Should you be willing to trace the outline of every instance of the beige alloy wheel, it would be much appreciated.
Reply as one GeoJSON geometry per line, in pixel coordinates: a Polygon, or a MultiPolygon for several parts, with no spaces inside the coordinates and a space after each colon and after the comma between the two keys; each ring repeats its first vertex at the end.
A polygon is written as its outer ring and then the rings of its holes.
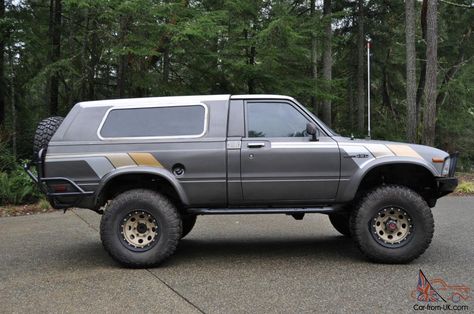
{"type": "Polygon", "coordinates": [[[403,209],[395,207],[388,207],[380,210],[372,220],[372,230],[374,237],[380,244],[388,246],[401,246],[409,239],[412,232],[413,225],[411,217],[403,209]]]}
{"type": "Polygon", "coordinates": [[[131,246],[138,249],[145,249],[149,247],[157,240],[158,230],[158,225],[156,219],[150,214],[144,211],[140,210],[136,210],[129,213],[123,220],[121,226],[121,234],[126,243],[131,246]]]}

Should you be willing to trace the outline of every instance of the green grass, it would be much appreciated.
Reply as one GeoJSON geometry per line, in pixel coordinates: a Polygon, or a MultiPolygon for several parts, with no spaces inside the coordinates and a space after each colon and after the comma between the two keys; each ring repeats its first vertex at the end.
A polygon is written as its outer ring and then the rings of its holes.
{"type": "Polygon", "coordinates": [[[47,199],[41,198],[38,203],[38,207],[42,210],[47,210],[51,208],[51,206],[47,199]]]}
{"type": "Polygon", "coordinates": [[[458,193],[465,194],[474,194],[474,182],[472,181],[464,181],[460,183],[456,189],[457,194],[458,193]]]}

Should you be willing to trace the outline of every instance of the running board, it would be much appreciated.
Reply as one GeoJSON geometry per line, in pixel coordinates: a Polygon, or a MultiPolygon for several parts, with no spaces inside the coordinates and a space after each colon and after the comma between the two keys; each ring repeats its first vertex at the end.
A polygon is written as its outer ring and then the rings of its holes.
{"type": "Polygon", "coordinates": [[[335,206],[333,207],[309,208],[221,208],[217,209],[209,208],[190,208],[186,210],[186,214],[201,215],[211,215],[234,214],[294,214],[317,213],[328,214],[336,212],[341,210],[343,206],[335,206]]]}

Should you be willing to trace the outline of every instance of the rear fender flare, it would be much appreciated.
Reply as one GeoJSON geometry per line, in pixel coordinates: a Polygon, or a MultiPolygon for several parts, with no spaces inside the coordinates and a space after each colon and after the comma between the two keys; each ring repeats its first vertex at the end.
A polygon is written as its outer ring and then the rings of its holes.
{"type": "Polygon", "coordinates": [[[173,187],[181,201],[185,205],[189,205],[188,198],[183,188],[177,179],[173,176],[171,172],[163,168],[152,167],[144,166],[140,166],[136,167],[127,167],[116,169],[112,171],[103,177],[98,187],[95,199],[95,205],[100,201],[100,197],[105,188],[107,187],[109,182],[113,179],[123,175],[136,174],[144,174],[153,175],[161,178],[167,181],[173,187]]]}

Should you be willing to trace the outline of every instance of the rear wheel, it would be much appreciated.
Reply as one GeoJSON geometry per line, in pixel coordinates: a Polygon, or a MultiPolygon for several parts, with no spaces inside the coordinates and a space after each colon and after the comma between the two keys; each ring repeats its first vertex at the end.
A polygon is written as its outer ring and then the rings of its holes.
{"type": "Polygon", "coordinates": [[[414,191],[402,186],[383,186],[369,193],[352,213],[350,225],[352,235],[356,244],[365,256],[374,262],[387,263],[407,263],[419,257],[428,247],[431,242],[434,230],[434,222],[431,210],[424,199],[414,191]]]}
{"type": "Polygon", "coordinates": [[[181,235],[181,220],[176,208],[166,197],[154,191],[138,189],[124,192],[112,200],[102,217],[100,229],[101,240],[105,249],[115,260],[128,267],[145,267],[156,266],[174,253],[181,235]]]}

